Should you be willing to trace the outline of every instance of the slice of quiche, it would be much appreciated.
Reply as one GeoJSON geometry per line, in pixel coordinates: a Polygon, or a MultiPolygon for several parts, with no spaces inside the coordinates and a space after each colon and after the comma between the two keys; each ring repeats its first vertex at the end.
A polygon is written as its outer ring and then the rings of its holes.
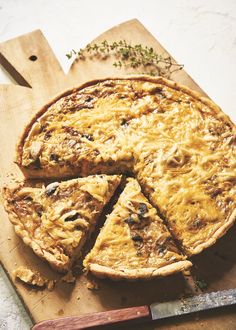
{"type": "Polygon", "coordinates": [[[75,259],[79,257],[83,245],[94,229],[96,222],[104,207],[108,202],[115,191],[120,182],[121,176],[95,175],[84,178],[75,179],[63,182],[54,182],[43,188],[38,188],[26,187],[23,183],[13,188],[4,188],[5,208],[9,215],[9,219],[13,223],[16,233],[23,239],[24,243],[31,247],[36,255],[47,261],[55,270],[63,272],[69,270],[75,259]]]}
{"type": "Polygon", "coordinates": [[[141,191],[140,184],[134,179],[130,177],[126,186],[112,212],[108,217],[96,241],[95,245],[84,261],[85,268],[99,277],[107,277],[113,279],[146,279],[158,276],[164,276],[187,269],[191,266],[191,262],[187,260],[185,256],[180,253],[164,223],[157,214],[156,210],[151,205],[141,191]]]}

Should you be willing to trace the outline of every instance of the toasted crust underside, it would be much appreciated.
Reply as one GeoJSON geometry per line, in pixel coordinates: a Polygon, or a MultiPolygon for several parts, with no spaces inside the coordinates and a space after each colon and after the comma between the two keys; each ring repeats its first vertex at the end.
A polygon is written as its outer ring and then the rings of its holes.
{"type": "Polygon", "coordinates": [[[160,269],[152,268],[128,269],[118,270],[97,264],[92,263],[88,265],[89,271],[95,275],[100,278],[109,278],[113,280],[132,280],[143,279],[148,280],[157,277],[161,277],[170,275],[187,269],[192,266],[191,262],[187,260],[179,261],[175,263],[161,267],[160,269]]]}

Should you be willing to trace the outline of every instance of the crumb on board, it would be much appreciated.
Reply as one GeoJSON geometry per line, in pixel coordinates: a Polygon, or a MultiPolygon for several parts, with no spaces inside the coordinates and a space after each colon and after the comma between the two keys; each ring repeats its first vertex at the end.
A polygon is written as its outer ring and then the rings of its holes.
{"type": "Polygon", "coordinates": [[[71,271],[70,271],[60,279],[63,280],[61,281],[68,283],[75,283],[76,279],[73,275],[71,271]]]}
{"type": "Polygon", "coordinates": [[[99,285],[98,284],[95,280],[89,279],[88,278],[86,285],[87,289],[92,290],[97,290],[99,289],[99,285]]]}
{"type": "Polygon", "coordinates": [[[65,310],[61,309],[59,311],[58,309],[57,315],[61,316],[64,315],[64,311],[65,310]]]}
{"type": "Polygon", "coordinates": [[[184,270],[183,273],[184,276],[191,276],[191,274],[190,270],[186,269],[188,270],[184,270]]]}
{"type": "Polygon", "coordinates": [[[48,280],[41,275],[41,274],[26,267],[22,266],[21,266],[16,269],[13,272],[14,277],[19,279],[25,283],[36,286],[42,287],[46,285],[47,281],[48,280]]]}
{"type": "Polygon", "coordinates": [[[48,289],[51,290],[54,288],[55,282],[54,280],[50,280],[43,276],[37,271],[36,271],[24,266],[20,266],[13,271],[13,275],[14,277],[19,279],[23,282],[30,285],[37,287],[43,288],[43,287],[47,286],[48,289]]]}
{"type": "Polygon", "coordinates": [[[56,282],[55,280],[48,280],[47,284],[47,288],[50,292],[51,291],[54,289],[56,282]]]}

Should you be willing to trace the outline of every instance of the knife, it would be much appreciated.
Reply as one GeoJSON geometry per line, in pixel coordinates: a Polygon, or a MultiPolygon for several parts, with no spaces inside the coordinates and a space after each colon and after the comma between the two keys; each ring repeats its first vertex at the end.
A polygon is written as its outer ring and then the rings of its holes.
{"type": "Polygon", "coordinates": [[[32,330],[48,330],[52,329],[63,330],[70,330],[89,329],[101,326],[116,325],[126,325],[132,321],[148,321],[168,318],[172,317],[221,307],[236,304],[236,289],[232,289],[228,290],[208,293],[173,301],[158,303],[154,303],[149,306],[141,306],[121,309],[95,313],[78,316],[65,317],[52,320],[43,321],[32,327],[32,330]]]}

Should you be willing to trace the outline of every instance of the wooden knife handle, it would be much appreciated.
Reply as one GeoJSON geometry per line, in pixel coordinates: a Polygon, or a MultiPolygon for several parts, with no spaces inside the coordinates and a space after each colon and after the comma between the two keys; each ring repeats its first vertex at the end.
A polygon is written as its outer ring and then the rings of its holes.
{"type": "Polygon", "coordinates": [[[148,306],[141,306],[137,307],[134,307],[115,310],[108,311],[89,314],[78,316],[74,316],[61,318],[50,320],[43,321],[39,323],[32,327],[32,330],[48,330],[52,329],[63,330],[72,330],[87,329],[101,326],[110,325],[117,325],[122,323],[122,325],[128,324],[132,321],[138,321],[151,320],[151,314],[150,310],[148,306]]]}

